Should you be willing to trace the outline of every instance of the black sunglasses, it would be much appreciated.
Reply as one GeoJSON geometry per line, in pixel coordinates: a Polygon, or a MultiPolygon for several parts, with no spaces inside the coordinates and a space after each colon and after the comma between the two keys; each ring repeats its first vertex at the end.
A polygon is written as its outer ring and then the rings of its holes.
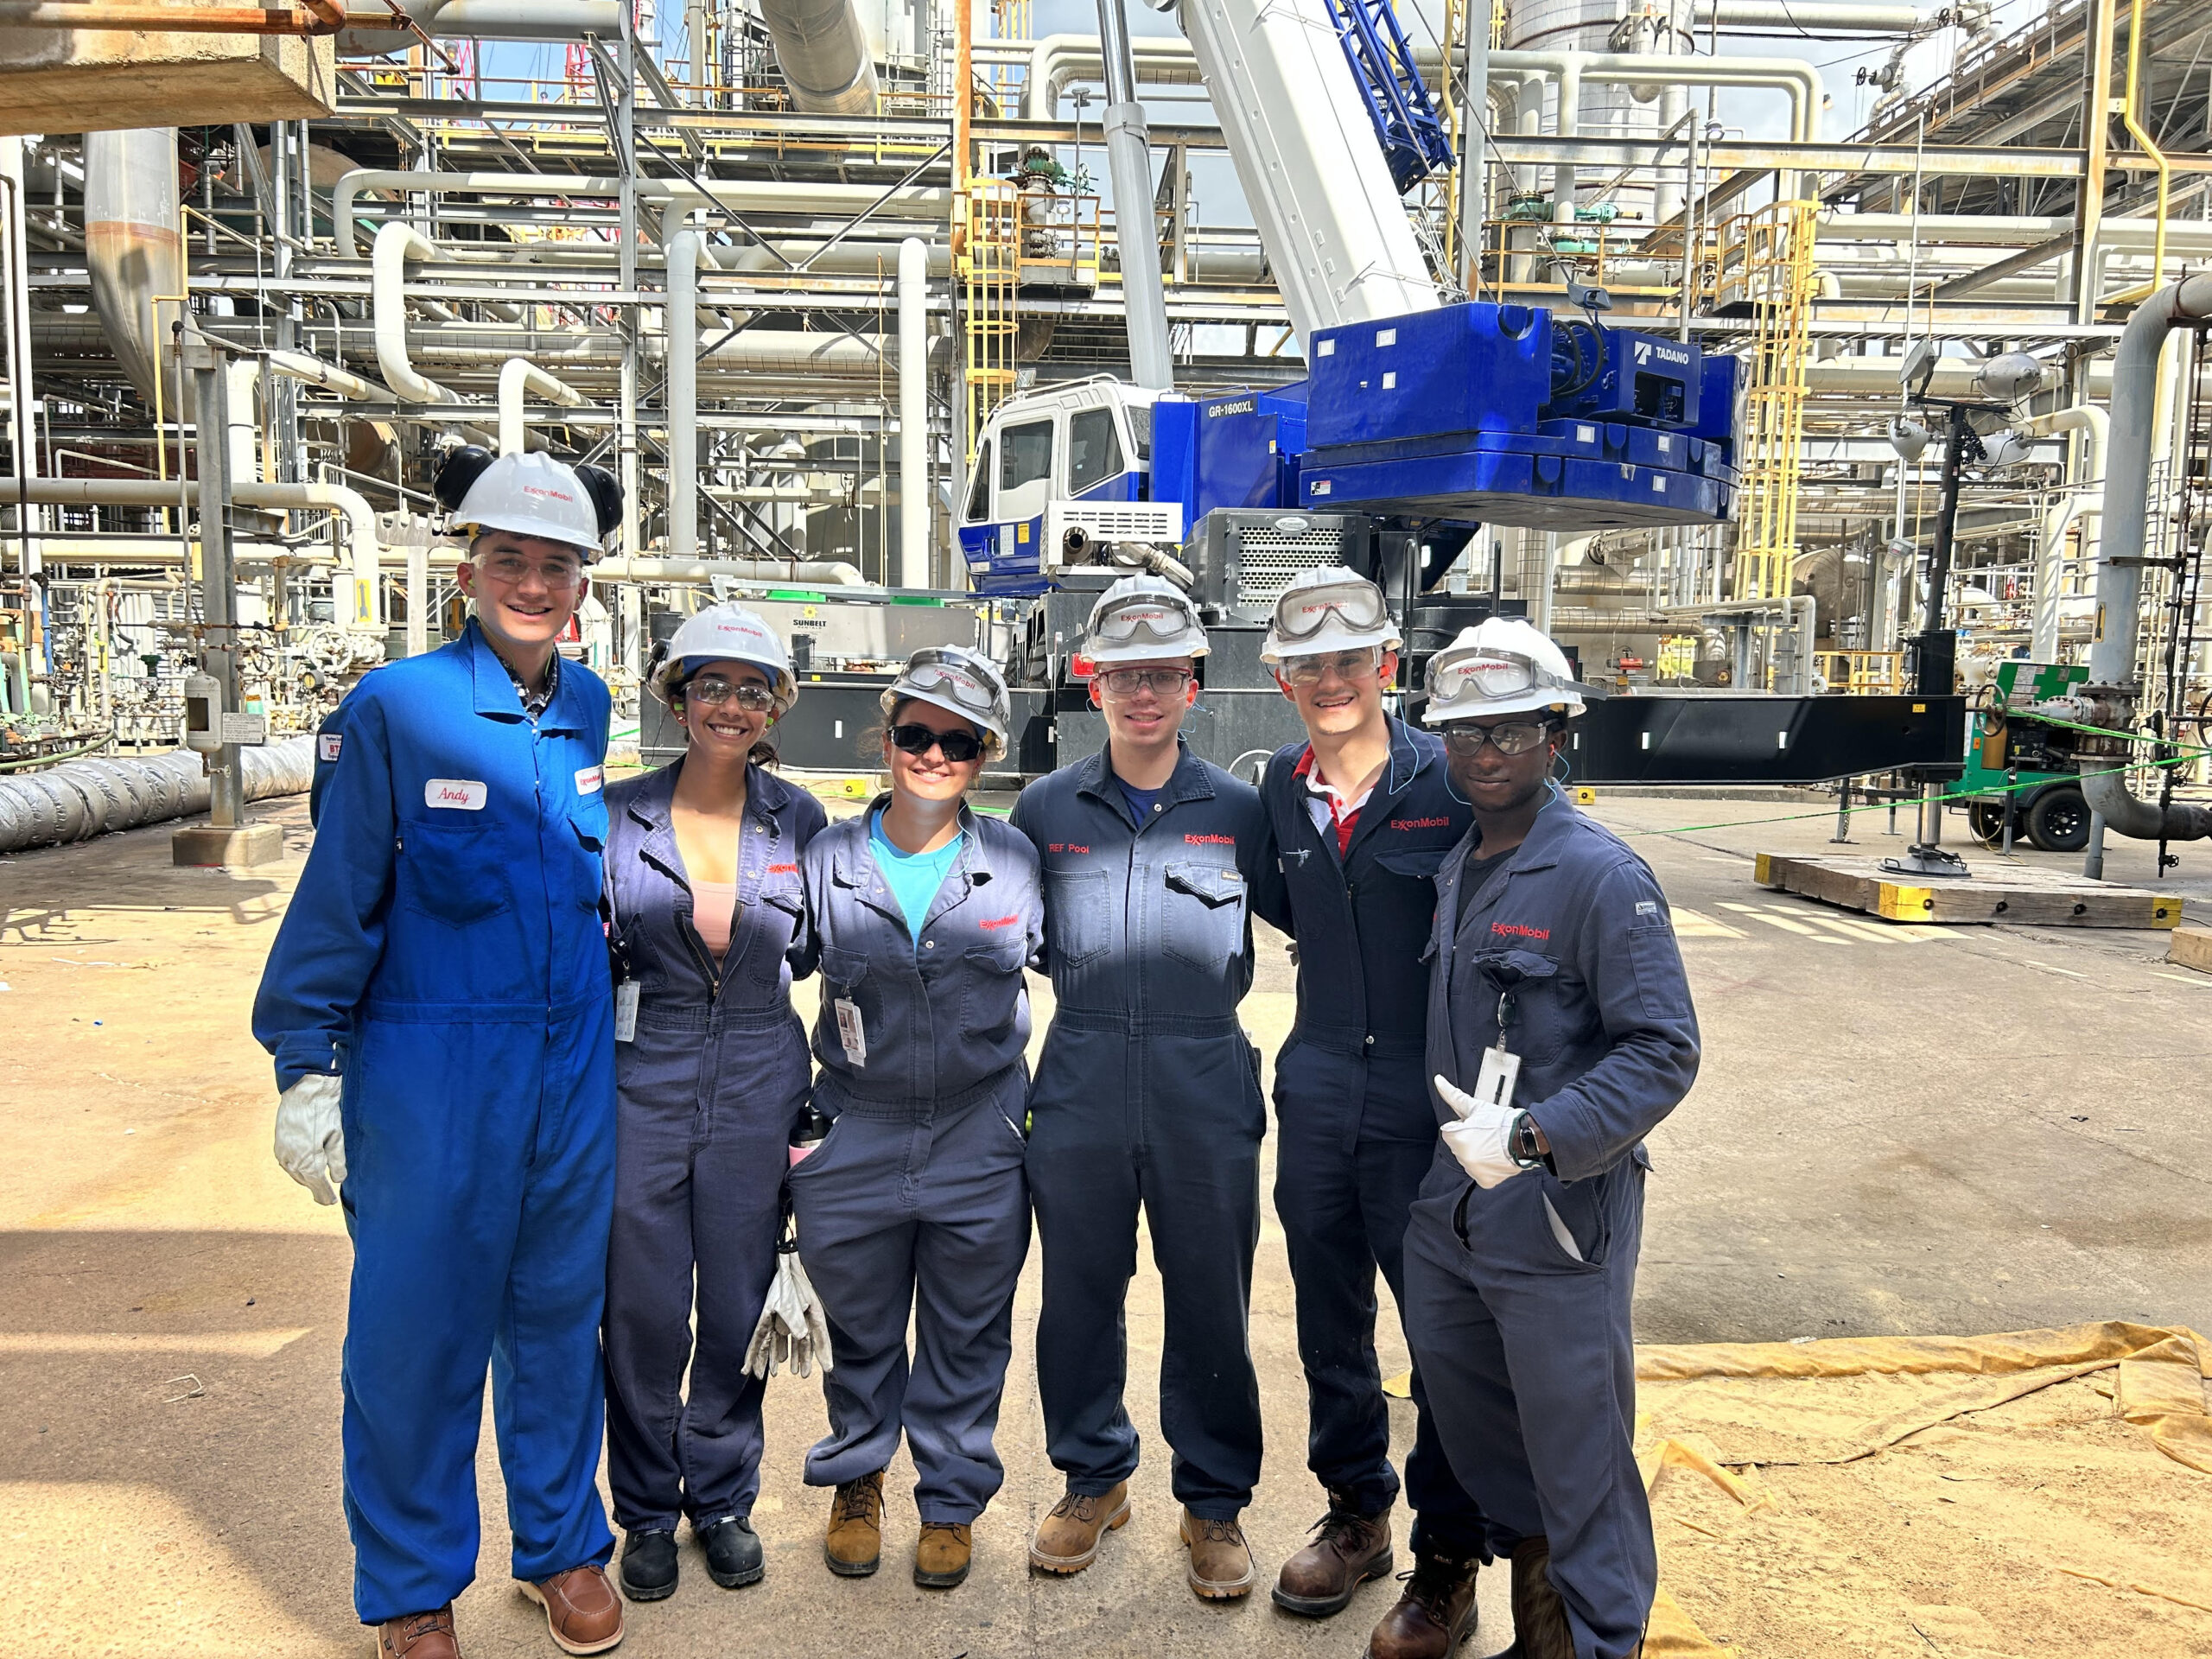
{"type": "Polygon", "coordinates": [[[938,748],[945,760],[957,765],[973,761],[983,754],[983,741],[971,731],[955,730],[941,733],[922,723],[912,722],[890,726],[887,734],[894,747],[904,753],[918,757],[927,754],[933,747],[938,748]]]}

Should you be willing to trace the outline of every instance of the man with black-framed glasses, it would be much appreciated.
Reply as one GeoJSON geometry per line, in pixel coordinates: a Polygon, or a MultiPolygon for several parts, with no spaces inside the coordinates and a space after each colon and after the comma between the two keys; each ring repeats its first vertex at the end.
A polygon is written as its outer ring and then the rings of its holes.
{"type": "MultiPolygon", "coordinates": [[[[1327,1509],[1309,1543],[1285,1561],[1271,1593],[1285,1611],[1319,1618],[1343,1611],[1359,1586],[1395,1569],[1390,1515],[1401,1486],[1389,1459],[1390,1423],[1376,1348],[1378,1268],[1403,1313],[1402,1245],[1408,1214],[1438,1139],[1424,1076],[1427,973],[1421,957],[1435,904],[1434,874],[1471,821],[1469,805],[1447,783],[1442,741],[1389,715],[1382,699],[1396,676],[1400,637],[1377,585],[1346,568],[1302,571],[1281,594],[1262,652],[1309,734],[1274,755],[1261,785],[1272,840],[1255,896],[1257,911],[1296,941],[1298,1016],[1274,1072],[1279,1143],[1274,1196],[1294,1275],[1300,1354],[1309,1395],[1308,1465],[1326,1492],[1327,1509]]],[[[1412,1382],[1417,1427],[1406,1471],[1414,1562],[1404,1592],[1372,1631],[1370,1659],[1443,1659],[1474,1628],[1476,1575],[1485,1542],[1480,1513],[1451,1472],[1418,1374],[1412,1382]]]]}
{"type": "Polygon", "coordinates": [[[1034,844],[1043,868],[1047,960],[1058,1002],[1032,1090],[1028,1176],[1044,1260],[1037,1364],[1049,1454],[1068,1486],[1033,1539],[1031,1565],[1052,1574],[1078,1573],[1096,1558],[1103,1534],[1124,1523],[1140,1445],[1122,1402],[1128,1366],[1124,1311],[1141,1205],[1161,1278],[1166,1321],[1159,1401],[1192,1589],[1208,1600],[1247,1596],[1257,1575],[1238,1520],[1258,1479],[1262,1452],[1259,1392],[1246,1334],[1258,1229],[1258,1160],[1266,1123],[1257,1055],[1236,1019],[1254,972],[1249,894],[1266,833],[1256,791],[1187,750],[1179,735],[1208,641],[1190,598],[1167,581],[1147,575],[1120,579],[1094,605],[1082,649],[1109,733],[1107,748],[1025,789],[1011,820],[1034,844]]]}
{"type": "Polygon", "coordinates": [[[1623,841],[1575,810],[1551,779],[1561,735],[1588,694],[1554,643],[1524,620],[1495,618],[1465,632],[1427,665],[1424,721],[1442,732],[1452,783],[1471,803],[1474,825],[1441,867],[1428,953],[1427,1058],[1441,1138],[1405,1236],[1406,1328],[1451,1466],[1483,1509],[1489,1554],[1510,1558],[1516,1650],[1525,1659],[1629,1659],[1641,1651],[1657,1573],[1648,1501],[1632,1451],[1635,1370],[1630,1315],[1648,1161],[1642,1139],[1684,1098],[1700,1063],[1698,1029],[1665,898],[1648,866],[1623,841]]]}

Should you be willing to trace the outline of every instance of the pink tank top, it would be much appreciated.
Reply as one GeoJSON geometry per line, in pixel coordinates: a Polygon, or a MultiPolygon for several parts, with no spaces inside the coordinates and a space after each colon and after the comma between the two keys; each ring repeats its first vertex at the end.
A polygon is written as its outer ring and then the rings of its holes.
{"type": "Polygon", "coordinates": [[[718,961],[726,954],[729,944],[737,895],[737,884],[695,881],[690,884],[694,893],[694,925],[710,954],[718,961]]]}

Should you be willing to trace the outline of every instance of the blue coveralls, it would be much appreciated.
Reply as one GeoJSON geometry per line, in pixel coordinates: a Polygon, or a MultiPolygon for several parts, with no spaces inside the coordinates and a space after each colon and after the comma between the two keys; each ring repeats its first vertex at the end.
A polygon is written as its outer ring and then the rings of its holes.
{"type": "Polygon", "coordinates": [[[1231,1519],[1249,1503],[1262,1457],[1258,1389],[1247,1338],[1250,1284],[1258,1229],[1258,1158],[1266,1124],[1257,1056],[1236,1017],[1254,970],[1248,899],[1267,836],[1257,791],[1185,749],[1149,816],[1138,825],[1103,752],[1027,786],[1011,817],[1043,860],[1049,965],[1058,1001],[1032,1091],[1028,1174],[1045,1261],[1037,1363],[1049,1455],[1076,1494],[1103,1495],[1137,1468],[1140,1440],[1125,1410],[1127,1288],[1135,1269],[1139,1204],[1149,1225],[1166,1306],[1159,1405],[1178,1498],[1201,1519],[1231,1519]]]}
{"type": "MultiPolygon", "coordinates": [[[[1421,958],[1434,914],[1436,871],[1471,822],[1471,810],[1449,786],[1440,739],[1389,719],[1390,754],[1358,816],[1347,851],[1340,856],[1336,834],[1317,829],[1298,770],[1310,747],[1292,744],[1273,757],[1261,785],[1273,840],[1255,895],[1258,912],[1298,942],[1298,1019],[1276,1061],[1274,1089],[1279,1134],[1275,1208],[1283,1225],[1294,1283],[1299,1347],[1309,1396],[1309,1466],[1325,1489],[1344,1495],[1359,1514],[1378,1514],[1396,1498],[1400,1484],[1389,1459],[1390,1427],[1375,1344],[1377,1267],[1403,1313],[1402,1245],[1408,1215],[1437,1145],[1437,1128],[1424,1070],[1427,975],[1421,958]]],[[[1418,1416],[1406,1474],[1416,1548],[1478,1553],[1485,1543],[1481,1515],[1449,1469],[1417,1370],[1412,1386],[1418,1416]]]]}
{"type": "Polygon", "coordinates": [[[1030,1240],[1022,1126],[1028,1082],[1022,1057],[1031,1027],[1024,968],[1043,943],[1036,857],[1002,822],[960,810],[966,838],[915,939],[868,847],[870,810],[815,836],[801,860],[808,905],[792,965],[801,976],[819,967],[822,1001],[812,1044],[819,1068],[813,1099],[834,1127],[790,1177],[800,1254],[829,1324],[836,1368],[823,1379],[832,1431],[809,1452],[804,1477],[809,1485],[837,1485],[886,1468],[904,1431],[917,1471],[916,1503],[925,1524],[971,1523],[1001,1485],[1004,1470],[992,1443],[1011,1349],[1012,1301],[1030,1240]],[[837,1003],[849,1004],[858,1055],[849,1054],[837,1003]],[[910,1362],[906,1339],[911,1313],[917,1342],[910,1362]]]}
{"type": "Polygon", "coordinates": [[[473,1581],[480,1533],[474,1462],[488,1359],[517,1580],[534,1581],[610,1556],[613,1541],[596,1489],[603,1392],[599,1338],[614,1160],[614,1084],[608,964],[598,906],[607,814],[601,784],[610,699],[604,684],[577,662],[563,662],[554,701],[533,722],[513,683],[473,620],[456,642],[371,673],[321,726],[311,808],[318,835],[269,957],[254,1010],[254,1034],[274,1054],[279,1089],[311,1072],[340,1071],[348,1177],[341,1194],[356,1252],[343,1363],[345,1503],[356,1554],[356,1611],[365,1624],[442,1606],[473,1581]]]}
{"type": "MultiPolygon", "coordinates": [[[[1550,1543],[1550,1576],[1564,1600],[1579,1659],[1623,1659],[1640,1643],[1656,1584],[1656,1563],[1647,1499],[1630,1449],[1635,1399],[1631,1307],[1648,1159],[1641,1141],[1688,1092],[1699,1064],[1698,1030],[1665,897],[1647,866],[1621,841],[1554,792],[1526,839],[1487,880],[1459,920],[1461,864],[1476,831],[1450,854],[1439,877],[1429,998],[1429,1069],[1473,1090],[1484,1051],[1498,1041],[1501,994],[1510,992],[1505,1046],[1522,1058],[1513,1103],[1529,1111],[1550,1143],[1553,1170],[1530,1169],[1487,1191],[1476,1187],[1440,1141],[1405,1241],[1408,1333],[1450,1463],[1485,1515],[1494,1554],[1540,1534],[1550,1543]],[[1554,1217],[1576,1246],[1571,1254],[1554,1230],[1554,1217]]],[[[1440,1124],[1455,1116],[1438,1101],[1440,1124]]]]}
{"type": "Polygon", "coordinates": [[[605,1343],[608,1383],[608,1472],[617,1522],[626,1529],[673,1529],[679,1517],[748,1516],[758,1492],[765,1382],[744,1371],[745,1353],[773,1277],[790,1132],[809,1091],[805,1030],[791,1004],[788,955],[804,899],[798,857],[826,818],[815,798],[757,766],[749,767],[737,863],[738,916],[719,968],[693,925],[693,896],[672,830],[672,801],[682,760],[608,790],[607,888],[622,956],[639,990],[634,1038],[617,1044],[616,1196],[608,1260],[605,1343]]]}

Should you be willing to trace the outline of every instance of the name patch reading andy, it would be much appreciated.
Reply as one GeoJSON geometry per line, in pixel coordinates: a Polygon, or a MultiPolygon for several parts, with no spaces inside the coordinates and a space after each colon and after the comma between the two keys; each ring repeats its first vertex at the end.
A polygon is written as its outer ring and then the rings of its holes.
{"type": "Polygon", "coordinates": [[[483,781],[432,779],[426,781],[425,803],[428,807],[475,811],[483,810],[488,798],[487,786],[483,781]]]}

